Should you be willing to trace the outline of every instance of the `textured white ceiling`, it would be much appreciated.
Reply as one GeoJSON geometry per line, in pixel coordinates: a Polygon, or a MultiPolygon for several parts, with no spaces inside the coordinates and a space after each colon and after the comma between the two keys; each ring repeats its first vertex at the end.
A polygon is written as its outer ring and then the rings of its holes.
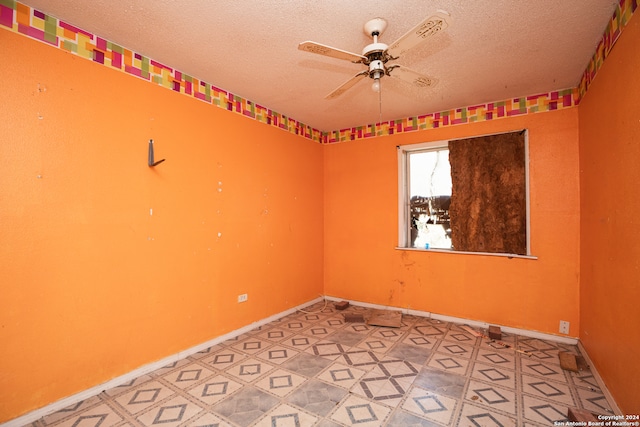
{"type": "Polygon", "coordinates": [[[25,4],[247,99],[324,131],[328,131],[435,112],[493,101],[576,87],[618,3],[614,0],[321,0],[47,0],[24,0],[25,4]],[[382,104],[367,78],[336,99],[324,100],[325,96],[365,67],[361,65],[297,50],[299,42],[310,40],[359,54],[372,40],[363,33],[363,23],[375,17],[384,17],[389,25],[379,41],[390,44],[438,8],[451,14],[451,24],[447,29],[408,52],[395,62],[437,79],[436,87],[421,89],[388,76],[382,79],[382,104]]]}

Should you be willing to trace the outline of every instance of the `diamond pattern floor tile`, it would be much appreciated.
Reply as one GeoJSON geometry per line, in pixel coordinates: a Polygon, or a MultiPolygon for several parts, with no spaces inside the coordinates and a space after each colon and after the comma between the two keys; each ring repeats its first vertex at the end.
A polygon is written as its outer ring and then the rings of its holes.
{"type": "Polygon", "coordinates": [[[464,403],[462,407],[461,413],[458,425],[469,425],[487,427],[504,427],[517,425],[516,418],[507,416],[503,414],[493,411],[483,407],[467,403],[464,403]]]}
{"type": "Polygon", "coordinates": [[[415,365],[421,365],[425,364],[431,355],[431,351],[428,348],[411,345],[404,342],[398,342],[390,350],[386,352],[386,355],[393,358],[406,360],[415,365]]]}
{"type": "Polygon", "coordinates": [[[293,358],[283,363],[280,367],[307,377],[313,377],[330,365],[331,361],[322,357],[305,353],[301,353],[293,358]]]}
{"type": "Polygon", "coordinates": [[[85,400],[69,406],[44,417],[43,420],[47,425],[55,423],[66,418],[71,417],[101,403],[102,401],[99,396],[95,396],[85,400]]]}
{"type": "Polygon", "coordinates": [[[367,372],[354,367],[345,365],[340,363],[335,363],[331,365],[316,377],[321,380],[334,385],[348,389],[349,389],[367,372]]]}
{"type": "Polygon", "coordinates": [[[159,425],[171,427],[175,427],[182,424],[202,411],[203,408],[181,396],[177,396],[152,409],[138,416],[137,420],[144,425],[159,425]]]}
{"type": "Polygon", "coordinates": [[[271,411],[254,426],[259,427],[293,427],[314,426],[320,417],[304,412],[297,408],[283,403],[271,411]]]}
{"type": "Polygon", "coordinates": [[[437,394],[417,387],[412,387],[407,394],[407,398],[402,406],[403,409],[420,417],[445,425],[449,425],[452,421],[455,410],[459,402],[458,400],[442,395],[437,394]]]}
{"type": "Polygon", "coordinates": [[[521,364],[521,372],[528,375],[540,377],[548,380],[566,383],[567,379],[564,372],[559,365],[548,363],[535,358],[536,359],[531,359],[523,360],[521,364]]]}
{"type": "Polygon", "coordinates": [[[483,405],[492,411],[506,413],[515,417],[517,415],[516,410],[516,396],[515,391],[508,389],[499,387],[492,384],[472,380],[469,384],[466,391],[465,400],[469,401],[473,401],[479,405],[483,405]]]}
{"type": "Polygon", "coordinates": [[[611,407],[603,393],[599,390],[594,391],[590,390],[578,389],[577,392],[581,405],[586,409],[598,413],[606,414],[611,412],[611,407]]]}
{"type": "Polygon", "coordinates": [[[356,348],[346,352],[337,359],[337,361],[365,370],[371,370],[384,358],[384,354],[379,354],[373,351],[356,348]]]}
{"type": "Polygon", "coordinates": [[[229,368],[224,372],[228,375],[231,375],[235,379],[249,384],[265,374],[274,369],[274,366],[258,359],[250,358],[249,359],[245,359],[237,364],[229,368]]]}
{"type": "Polygon", "coordinates": [[[467,377],[442,371],[427,367],[424,366],[414,381],[414,385],[433,392],[455,398],[461,398],[463,394],[467,380],[467,377]]]}
{"type": "Polygon", "coordinates": [[[231,349],[223,349],[209,356],[202,359],[201,360],[207,363],[212,367],[219,370],[223,370],[231,366],[248,357],[248,355],[231,349]]]}
{"type": "Polygon", "coordinates": [[[158,403],[169,396],[173,395],[174,391],[170,388],[157,381],[149,381],[115,398],[114,400],[121,405],[122,408],[130,414],[135,415],[148,408],[158,403]]]}
{"type": "Polygon", "coordinates": [[[395,410],[392,415],[385,425],[388,427],[405,427],[409,426],[414,427],[441,427],[442,425],[417,416],[411,413],[401,410],[395,410]]]}
{"type": "Polygon", "coordinates": [[[200,415],[199,415],[192,420],[190,420],[188,425],[192,427],[235,427],[230,424],[219,417],[215,415],[210,412],[206,412],[200,415]]]}
{"type": "Polygon", "coordinates": [[[258,358],[269,362],[275,364],[279,365],[290,359],[299,353],[298,351],[281,345],[275,345],[260,353],[257,356],[258,358]]]}
{"type": "Polygon", "coordinates": [[[466,343],[453,341],[442,341],[437,348],[436,351],[451,356],[465,358],[469,359],[473,355],[474,347],[466,343]]]}
{"type": "Polygon", "coordinates": [[[568,421],[567,416],[566,407],[564,404],[543,400],[528,396],[523,396],[524,410],[524,419],[547,425],[557,425],[554,423],[563,423],[568,421]]]}
{"type": "Polygon", "coordinates": [[[303,351],[319,341],[320,339],[302,335],[293,335],[281,341],[281,344],[300,351],[303,351]]]}
{"type": "Polygon", "coordinates": [[[395,342],[374,337],[368,337],[361,342],[361,343],[357,345],[357,348],[369,351],[374,351],[378,353],[385,353],[395,346],[395,342]]]}
{"type": "Polygon", "coordinates": [[[328,327],[321,325],[315,325],[304,331],[304,335],[311,336],[315,338],[323,339],[327,337],[336,332],[336,329],[328,327]]]}
{"type": "MultiPolygon", "coordinates": [[[[112,397],[117,395],[122,394],[146,382],[150,381],[153,377],[149,375],[143,375],[119,386],[108,389],[104,391],[105,394],[112,397]]],[[[164,368],[155,372],[165,372],[164,368]]],[[[185,364],[189,362],[190,361],[185,361],[185,364]]]]}
{"type": "Polygon", "coordinates": [[[235,392],[244,386],[240,383],[222,375],[218,375],[209,379],[187,391],[192,396],[209,405],[214,404],[230,396],[235,392]]]}
{"type": "Polygon", "coordinates": [[[509,352],[500,348],[494,348],[488,345],[480,348],[476,357],[475,360],[484,363],[490,364],[507,369],[515,370],[516,366],[516,357],[513,352],[509,352]]]}
{"type": "Polygon", "coordinates": [[[113,426],[122,421],[123,417],[107,405],[103,403],[83,411],[76,412],[55,425],[62,427],[75,426],[90,427],[106,427],[113,426]]]}
{"type": "Polygon", "coordinates": [[[185,389],[190,387],[216,374],[215,371],[196,363],[191,363],[193,364],[184,365],[162,377],[164,380],[169,382],[178,388],[185,389]]]}
{"type": "Polygon", "coordinates": [[[304,409],[309,412],[323,417],[329,414],[348,392],[339,387],[317,380],[310,380],[296,390],[296,391],[286,398],[286,401],[291,404],[304,409]]]}
{"type": "MultiPolygon", "coordinates": [[[[575,373],[561,370],[558,359],[558,351],[580,352],[575,346],[503,333],[503,340],[512,347],[506,348],[493,341],[476,337],[460,325],[404,314],[400,328],[391,328],[344,321],[343,312],[337,311],[332,303],[322,302],[223,342],[52,414],[32,423],[30,427],[125,427],[132,426],[249,427],[317,426],[322,427],[367,426],[374,427],[510,426],[541,427],[567,421],[567,407],[574,406],[603,414],[611,414],[611,406],[590,369],[575,373]],[[531,356],[515,352],[514,348],[531,352],[531,356]]],[[[348,312],[366,313],[365,307],[349,306],[348,312]]]]}
{"type": "Polygon", "coordinates": [[[168,364],[161,368],[153,372],[152,375],[157,376],[161,376],[165,373],[171,372],[172,371],[178,368],[189,364],[192,361],[188,358],[178,360],[172,363],[168,364]]]}
{"type": "Polygon", "coordinates": [[[252,355],[257,353],[262,352],[272,344],[267,341],[261,339],[255,336],[251,336],[231,346],[231,348],[237,351],[252,355]]]}
{"type": "Polygon", "coordinates": [[[347,351],[348,347],[343,346],[342,344],[327,340],[323,340],[314,344],[307,349],[306,352],[315,356],[319,356],[331,360],[335,360],[347,351]]]}
{"type": "Polygon", "coordinates": [[[246,386],[234,394],[233,397],[228,398],[213,406],[212,411],[216,414],[225,418],[242,427],[247,427],[270,410],[279,403],[278,399],[260,390],[250,386],[246,386]]]}
{"type": "Polygon", "coordinates": [[[565,405],[566,406],[575,406],[575,403],[573,399],[568,385],[566,384],[547,380],[543,378],[535,377],[527,375],[522,375],[522,391],[526,394],[545,399],[549,399],[565,405]]]}
{"type": "Polygon", "coordinates": [[[283,397],[291,393],[307,380],[307,378],[282,369],[278,369],[271,372],[255,383],[255,386],[263,390],[281,397],[283,397]]]}
{"type": "Polygon", "coordinates": [[[283,329],[279,327],[274,327],[261,332],[256,335],[260,339],[269,341],[275,343],[279,342],[296,335],[295,333],[289,330],[283,329]]]}
{"type": "Polygon", "coordinates": [[[419,333],[412,333],[410,331],[402,341],[404,343],[410,345],[416,346],[423,349],[431,349],[438,344],[438,339],[431,337],[427,337],[419,333]]]}
{"type": "Polygon", "coordinates": [[[331,418],[336,421],[344,425],[349,426],[355,425],[362,426],[381,426],[390,413],[391,409],[383,405],[355,396],[349,396],[337,409],[331,418]]]}
{"type": "Polygon", "coordinates": [[[448,354],[437,352],[432,355],[430,360],[427,364],[429,367],[461,375],[465,375],[468,370],[470,363],[469,359],[448,354]]]}
{"type": "Polygon", "coordinates": [[[516,376],[515,372],[503,368],[499,366],[476,362],[473,367],[471,375],[472,378],[478,380],[493,383],[501,387],[507,387],[505,388],[515,389],[516,385],[516,376]]]}

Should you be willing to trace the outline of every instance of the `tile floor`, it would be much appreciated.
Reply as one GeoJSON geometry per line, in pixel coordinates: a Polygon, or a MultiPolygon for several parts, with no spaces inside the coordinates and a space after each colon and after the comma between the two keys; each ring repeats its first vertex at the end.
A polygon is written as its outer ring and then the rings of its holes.
{"type": "MultiPolygon", "coordinates": [[[[578,347],[503,333],[503,341],[534,354],[529,357],[472,335],[458,325],[427,318],[404,315],[402,328],[373,327],[362,323],[344,323],[343,315],[330,303],[319,303],[233,339],[191,356],[41,419],[30,425],[34,427],[53,426],[95,427],[124,426],[260,426],[284,427],[293,426],[549,426],[566,419],[567,407],[585,408],[603,414],[610,413],[610,406],[591,372],[574,373],[560,369],[557,353],[562,350],[579,353],[578,347]]],[[[366,310],[351,305],[349,311],[366,310]]]]}

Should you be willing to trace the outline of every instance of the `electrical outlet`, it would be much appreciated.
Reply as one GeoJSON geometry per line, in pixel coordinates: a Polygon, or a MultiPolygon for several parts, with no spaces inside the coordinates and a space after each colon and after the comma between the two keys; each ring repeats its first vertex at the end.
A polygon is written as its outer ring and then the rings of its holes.
{"type": "Polygon", "coordinates": [[[240,294],[242,295],[238,295],[237,299],[238,303],[246,302],[248,299],[248,295],[246,294],[240,294]]]}
{"type": "Polygon", "coordinates": [[[570,324],[570,322],[566,321],[560,321],[559,332],[563,334],[569,334],[570,324]]]}

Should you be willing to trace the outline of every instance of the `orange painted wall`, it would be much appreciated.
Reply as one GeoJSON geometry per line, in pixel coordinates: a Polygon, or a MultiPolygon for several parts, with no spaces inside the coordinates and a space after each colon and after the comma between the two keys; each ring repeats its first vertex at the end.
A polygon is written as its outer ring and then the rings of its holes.
{"type": "Polygon", "coordinates": [[[571,336],[579,336],[624,413],[639,413],[640,373],[634,360],[639,351],[639,238],[634,215],[640,204],[637,187],[640,121],[637,114],[640,85],[632,77],[640,67],[640,58],[633,42],[640,37],[638,17],[630,23],[579,107],[568,110],[323,146],[92,63],[6,31],[0,31],[0,110],[0,323],[0,423],[324,294],[336,297],[448,315],[556,334],[559,320],[571,321],[571,336]],[[537,260],[397,250],[397,145],[480,135],[529,128],[532,250],[537,260]],[[146,166],[148,138],[156,140],[156,157],[168,160],[153,170],[146,166]],[[249,302],[237,305],[236,296],[248,292],[249,302]]]}
{"type": "Polygon", "coordinates": [[[574,108],[567,110],[410,133],[332,145],[325,148],[325,291],[328,296],[424,311],[548,333],[558,333],[559,320],[571,322],[570,335],[576,337],[579,329],[579,217],[578,110],[574,108]],[[531,249],[537,260],[510,259],[503,257],[397,250],[398,191],[396,146],[502,132],[529,128],[531,215],[531,249]]]}
{"type": "Polygon", "coordinates": [[[323,291],[322,146],[93,63],[7,31],[0,31],[0,246],[0,423],[221,335],[318,297],[323,291]],[[147,167],[147,141],[154,138],[156,157],[168,159],[154,169],[147,167]],[[240,293],[248,293],[249,301],[239,305],[235,300],[240,293]]]}
{"type": "Polygon", "coordinates": [[[640,83],[637,78],[640,67],[640,51],[637,44],[640,39],[640,17],[634,17],[629,23],[589,89],[579,108],[581,184],[581,318],[580,339],[621,409],[626,414],[640,414],[640,314],[640,110],[640,83]]]}

